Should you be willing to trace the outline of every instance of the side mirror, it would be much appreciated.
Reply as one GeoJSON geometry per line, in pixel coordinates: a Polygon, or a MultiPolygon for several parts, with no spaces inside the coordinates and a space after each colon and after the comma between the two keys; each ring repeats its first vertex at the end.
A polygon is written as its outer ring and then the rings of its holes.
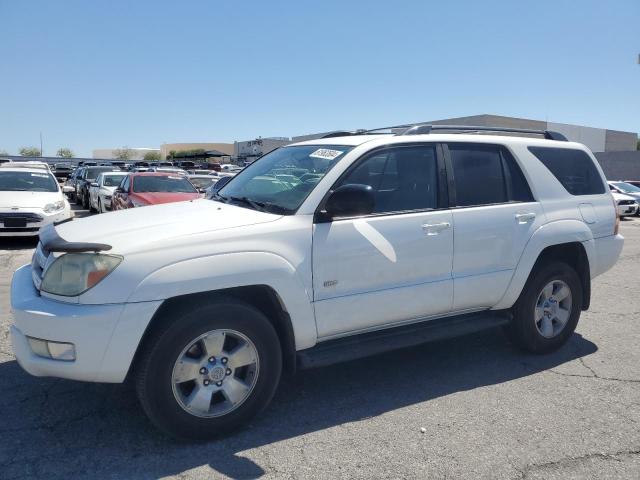
{"type": "Polygon", "coordinates": [[[375,199],[372,187],[368,185],[360,184],[348,184],[340,187],[333,191],[327,200],[325,206],[326,214],[329,218],[342,217],[350,217],[370,214],[373,210],[375,206],[375,199]]]}
{"type": "Polygon", "coordinates": [[[97,182],[93,182],[89,185],[92,187],[99,187],[98,183],[97,182]]]}
{"type": "Polygon", "coordinates": [[[226,176],[219,179],[215,184],[214,190],[217,191],[224,187],[225,185],[229,183],[229,181],[234,177],[226,177],[226,176]]]}
{"type": "Polygon", "coordinates": [[[117,187],[114,191],[114,193],[121,194],[125,193],[124,191],[121,187],[117,187]]]}
{"type": "Polygon", "coordinates": [[[206,191],[206,189],[202,188],[197,188],[197,191],[200,193],[205,193],[206,191]]]}

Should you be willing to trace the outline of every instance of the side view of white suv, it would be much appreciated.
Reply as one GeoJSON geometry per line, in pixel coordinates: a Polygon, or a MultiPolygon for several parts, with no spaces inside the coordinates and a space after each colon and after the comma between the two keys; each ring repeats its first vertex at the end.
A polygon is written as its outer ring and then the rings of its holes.
{"type": "Polygon", "coordinates": [[[602,172],[589,149],[552,132],[450,126],[408,125],[384,130],[341,133],[280,148],[257,160],[220,188],[213,198],[127,210],[49,227],[43,231],[32,262],[14,272],[11,297],[15,323],[11,329],[14,352],[21,366],[30,374],[99,382],[121,382],[132,376],[144,411],[159,428],[178,438],[205,439],[232,431],[268,406],[283,372],[324,365],[501,325],[515,344],[530,352],[545,353],[561,347],[573,333],[582,310],[589,308],[591,279],[612,267],[623,248],[615,205],[602,172]]]}

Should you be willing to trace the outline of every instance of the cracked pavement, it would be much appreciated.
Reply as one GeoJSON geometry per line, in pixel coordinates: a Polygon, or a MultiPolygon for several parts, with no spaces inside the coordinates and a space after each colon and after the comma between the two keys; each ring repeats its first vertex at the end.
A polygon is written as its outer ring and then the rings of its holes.
{"type": "Polygon", "coordinates": [[[14,359],[8,337],[10,276],[15,268],[29,261],[34,242],[0,240],[0,477],[6,480],[38,477],[111,479],[198,478],[404,478],[579,479],[640,478],[640,320],[640,268],[640,219],[623,221],[621,231],[627,238],[622,256],[615,268],[594,281],[591,311],[583,313],[576,332],[564,349],[547,356],[532,356],[515,351],[498,329],[317,370],[302,372],[292,378],[285,378],[270,408],[247,428],[233,436],[212,443],[191,445],[175,442],[160,435],[146,420],[130,386],[80,383],[57,379],[32,377],[23,372],[14,359]]]}

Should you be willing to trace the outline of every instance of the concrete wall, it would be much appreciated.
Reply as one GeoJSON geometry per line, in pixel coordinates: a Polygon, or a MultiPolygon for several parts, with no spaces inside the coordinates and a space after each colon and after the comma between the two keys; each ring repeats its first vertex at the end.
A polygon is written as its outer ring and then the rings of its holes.
{"type": "Polygon", "coordinates": [[[628,151],[626,152],[604,152],[594,153],[608,180],[640,180],[640,151],[628,151]]]}
{"type": "Polygon", "coordinates": [[[614,130],[606,130],[605,152],[616,151],[632,151],[637,149],[638,135],[634,133],[614,130]]]}
{"type": "Polygon", "coordinates": [[[581,143],[585,145],[593,152],[605,152],[606,130],[596,128],[574,125],[549,122],[548,121],[546,129],[558,132],[566,136],[569,140],[581,143]]]}

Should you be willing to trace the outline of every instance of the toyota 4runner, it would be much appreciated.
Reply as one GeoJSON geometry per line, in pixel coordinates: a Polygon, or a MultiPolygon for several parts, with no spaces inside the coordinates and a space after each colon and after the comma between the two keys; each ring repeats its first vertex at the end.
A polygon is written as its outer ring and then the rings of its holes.
{"type": "Polygon", "coordinates": [[[19,364],[30,374],[98,382],[122,382],[131,377],[145,412],[156,425],[176,438],[205,439],[231,431],[265,408],[274,394],[282,374],[501,325],[516,346],[541,354],[561,347],[573,333],[582,310],[589,308],[592,279],[613,266],[623,248],[615,206],[604,176],[590,150],[551,131],[521,131],[467,127],[415,125],[375,131],[343,132],[277,149],[254,162],[218,190],[213,198],[116,212],[44,228],[31,264],[17,269],[12,280],[11,301],[14,319],[10,334],[19,364]]]}

